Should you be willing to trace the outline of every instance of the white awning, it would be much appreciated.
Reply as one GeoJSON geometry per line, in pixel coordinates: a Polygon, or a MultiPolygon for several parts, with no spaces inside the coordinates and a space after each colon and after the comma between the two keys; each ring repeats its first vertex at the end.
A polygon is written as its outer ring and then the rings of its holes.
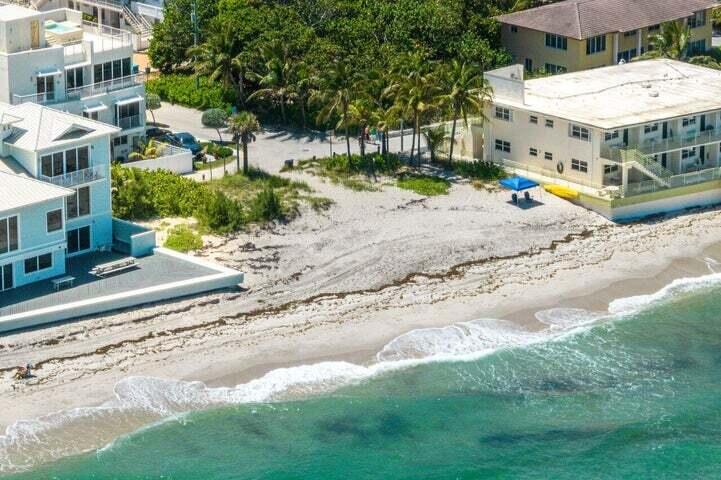
{"type": "Polygon", "coordinates": [[[91,65],[91,61],[85,61],[81,62],[67,65],[63,68],[67,71],[68,70],[87,66],[91,65]]]}
{"type": "Polygon", "coordinates": [[[145,99],[141,96],[139,95],[134,97],[122,100],[116,102],[116,106],[122,106],[131,104],[143,101],[145,99]]]}
{"type": "Polygon", "coordinates": [[[108,106],[102,103],[99,104],[90,106],[85,106],[83,110],[86,113],[92,113],[97,112],[104,111],[108,109],[108,106]]]}
{"type": "Polygon", "coordinates": [[[56,69],[55,70],[51,70],[39,72],[36,73],[36,76],[40,78],[53,76],[60,75],[62,72],[60,70],[56,69]]]}

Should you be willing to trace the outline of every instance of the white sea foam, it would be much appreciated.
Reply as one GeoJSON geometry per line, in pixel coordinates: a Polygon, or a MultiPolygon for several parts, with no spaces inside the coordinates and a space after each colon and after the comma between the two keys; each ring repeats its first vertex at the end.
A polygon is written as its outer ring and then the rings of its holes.
{"type": "Polygon", "coordinates": [[[169,419],[179,419],[185,412],[226,405],[266,402],[326,393],[342,387],[359,383],[384,373],[432,362],[471,361],[502,349],[523,347],[560,338],[588,328],[604,317],[629,315],[670,297],[720,283],[721,273],[699,278],[676,280],[656,293],[616,300],[609,307],[609,313],[591,312],[580,309],[553,309],[537,312],[536,317],[546,328],[532,332],[510,322],[493,319],[484,319],[460,323],[445,327],[413,330],[392,340],[376,356],[376,361],[367,366],[338,361],[276,369],[250,382],[232,387],[211,388],[200,382],[187,382],[147,377],[129,377],[117,383],[114,389],[114,399],[98,407],[79,408],[55,413],[33,420],[15,422],[0,439],[0,473],[30,468],[34,464],[112,444],[112,440],[139,428],[169,419]]]}
{"type": "Polygon", "coordinates": [[[622,298],[612,301],[609,305],[609,313],[619,316],[622,316],[635,314],[653,305],[675,298],[704,289],[713,287],[721,284],[721,274],[712,274],[699,277],[685,278],[676,279],[655,293],[622,298]]]}

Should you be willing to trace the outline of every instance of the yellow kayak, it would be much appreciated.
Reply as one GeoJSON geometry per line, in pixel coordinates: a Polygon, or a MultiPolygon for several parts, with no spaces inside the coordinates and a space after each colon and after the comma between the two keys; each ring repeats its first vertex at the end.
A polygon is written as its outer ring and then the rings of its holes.
{"type": "Polygon", "coordinates": [[[565,186],[558,185],[552,184],[548,184],[543,187],[546,191],[561,198],[572,200],[576,199],[579,195],[578,191],[565,186]]]}

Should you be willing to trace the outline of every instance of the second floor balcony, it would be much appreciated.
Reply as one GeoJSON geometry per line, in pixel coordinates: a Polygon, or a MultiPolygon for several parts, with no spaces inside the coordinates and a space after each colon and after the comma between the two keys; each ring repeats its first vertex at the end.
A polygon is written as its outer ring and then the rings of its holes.
{"type": "Polygon", "coordinates": [[[702,131],[689,132],[678,135],[673,135],[665,139],[649,139],[629,146],[621,145],[616,146],[602,144],[601,149],[601,157],[611,160],[618,161],[622,161],[624,157],[624,152],[630,150],[635,150],[644,155],[654,155],[662,153],[676,151],[693,148],[702,145],[717,143],[721,143],[721,128],[709,127],[702,131]]]}
{"type": "Polygon", "coordinates": [[[97,181],[106,178],[106,174],[107,166],[101,165],[93,166],[88,168],[50,177],[43,175],[39,175],[37,179],[56,185],[68,188],[97,181]]]}
{"type": "Polygon", "coordinates": [[[51,105],[74,101],[105,94],[133,87],[144,84],[146,80],[145,72],[122,77],[105,81],[77,87],[69,89],[65,92],[59,91],[54,91],[36,94],[20,95],[15,94],[12,98],[12,104],[17,105],[25,103],[35,103],[43,105],[51,105]]]}
{"type": "Polygon", "coordinates": [[[141,115],[132,115],[130,116],[122,117],[118,119],[117,126],[124,130],[134,129],[143,126],[143,123],[141,115]]]}

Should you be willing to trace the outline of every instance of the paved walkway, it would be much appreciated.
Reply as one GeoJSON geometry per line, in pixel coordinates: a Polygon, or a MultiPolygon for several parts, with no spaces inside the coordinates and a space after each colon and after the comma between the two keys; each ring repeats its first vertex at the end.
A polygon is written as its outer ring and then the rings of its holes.
{"type": "MultiPolygon", "coordinates": [[[[312,158],[329,156],[331,151],[342,154],[346,149],[344,137],[333,137],[332,142],[328,135],[320,132],[281,129],[267,125],[262,133],[257,135],[257,141],[249,146],[249,163],[269,172],[278,172],[288,159],[300,160],[312,158]]],[[[220,140],[217,130],[204,127],[201,122],[202,112],[185,107],[163,103],[162,107],[154,112],[156,120],[159,124],[167,125],[169,129],[175,132],[189,132],[200,140],[220,140]]],[[[400,136],[390,140],[390,150],[394,152],[400,151],[400,136]]],[[[409,152],[412,138],[409,132],[404,139],[404,149],[409,152]]],[[[359,148],[357,139],[351,139],[351,151],[358,154],[359,148]]],[[[228,172],[235,172],[235,161],[227,163],[228,172]]],[[[213,170],[213,177],[222,175],[222,166],[213,170]]],[[[192,175],[199,178],[204,174],[209,177],[209,171],[199,171],[192,175]]],[[[221,131],[221,136],[224,141],[231,142],[231,136],[221,131]]],[[[371,151],[379,147],[370,143],[367,148],[371,151]]],[[[152,116],[148,112],[148,120],[152,122],[152,116]]]]}

